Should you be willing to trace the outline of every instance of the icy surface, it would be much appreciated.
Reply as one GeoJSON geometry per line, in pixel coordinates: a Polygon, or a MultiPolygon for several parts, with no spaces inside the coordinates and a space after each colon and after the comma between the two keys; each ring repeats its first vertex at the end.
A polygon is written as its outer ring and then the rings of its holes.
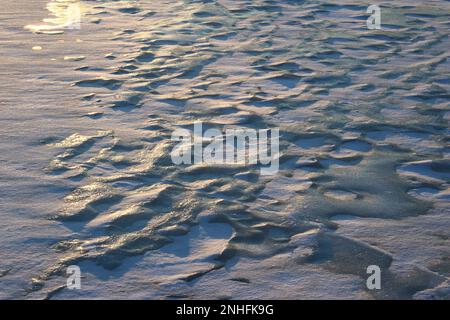
{"type": "Polygon", "coordinates": [[[390,298],[449,299],[450,258],[449,66],[449,1],[386,1],[382,3],[382,30],[368,30],[366,25],[368,1],[226,1],[80,1],[6,0],[0,13],[0,111],[0,214],[0,298],[107,298],[130,299],[174,298],[357,299],[390,298]],[[176,166],[171,163],[171,134],[175,129],[188,127],[200,120],[208,127],[221,129],[231,125],[255,129],[280,127],[280,170],[276,176],[261,176],[257,166],[224,168],[204,165],[176,166]],[[83,274],[81,291],[66,290],[66,268],[70,265],[80,265],[83,274]],[[382,271],[382,291],[366,290],[366,267],[379,264],[382,271]],[[67,6],[80,3],[81,29],[67,29],[67,6]]]}

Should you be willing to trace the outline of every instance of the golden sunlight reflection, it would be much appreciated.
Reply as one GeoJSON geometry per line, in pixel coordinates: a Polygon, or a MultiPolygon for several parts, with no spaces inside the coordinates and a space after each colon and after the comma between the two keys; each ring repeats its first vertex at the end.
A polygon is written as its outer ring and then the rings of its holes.
{"type": "Polygon", "coordinates": [[[81,1],[73,0],[53,0],[45,6],[52,16],[52,18],[47,18],[43,20],[43,23],[26,25],[25,28],[35,33],[55,34],[64,32],[64,29],[80,29],[81,18],[88,10],[88,6],[81,1]]]}

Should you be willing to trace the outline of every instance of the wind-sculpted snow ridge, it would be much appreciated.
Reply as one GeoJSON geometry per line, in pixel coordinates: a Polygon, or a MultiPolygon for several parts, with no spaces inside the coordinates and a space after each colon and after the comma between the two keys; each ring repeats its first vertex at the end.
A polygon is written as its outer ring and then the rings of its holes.
{"type": "MultiPolygon", "coordinates": [[[[68,136],[51,139],[44,145],[57,154],[43,171],[57,181],[64,181],[75,187],[65,197],[60,213],[47,217],[73,231],[71,235],[53,245],[60,258],[34,279],[30,296],[42,291],[50,297],[72,297],[57,281],[70,264],[89,267],[97,278],[107,282],[100,274],[141,279],[142,297],[175,298],[449,298],[449,191],[450,169],[448,141],[449,102],[449,14],[447,1],[397,1],[383,4],[382,30],[370,30],[365,26],[367,1],[185,1],[84,1],[82,22],[108,29],[106,42],[113,43],[117,51],[101,57],[66,60],[74,74],[54,80],[70,84],[81,104],[95,110],[79,118],[96,129],[74,131],[68,136]],[[240,127],[257,129],[280,128],[280,171],[274,176],[261,176],[257,166],[173,165],[171,133],[178,128],[190,129],[197,120],[206,128],[240,127]],[[383,273],[383,290],[366,290],[366,267],[378,264],[383,273]],[[430,256],[413,258],[416,245],[413,229],[430,245],[430,256]]],[[[99,297],[104,293],[88,287],[88,294],[99,297]]]]}

